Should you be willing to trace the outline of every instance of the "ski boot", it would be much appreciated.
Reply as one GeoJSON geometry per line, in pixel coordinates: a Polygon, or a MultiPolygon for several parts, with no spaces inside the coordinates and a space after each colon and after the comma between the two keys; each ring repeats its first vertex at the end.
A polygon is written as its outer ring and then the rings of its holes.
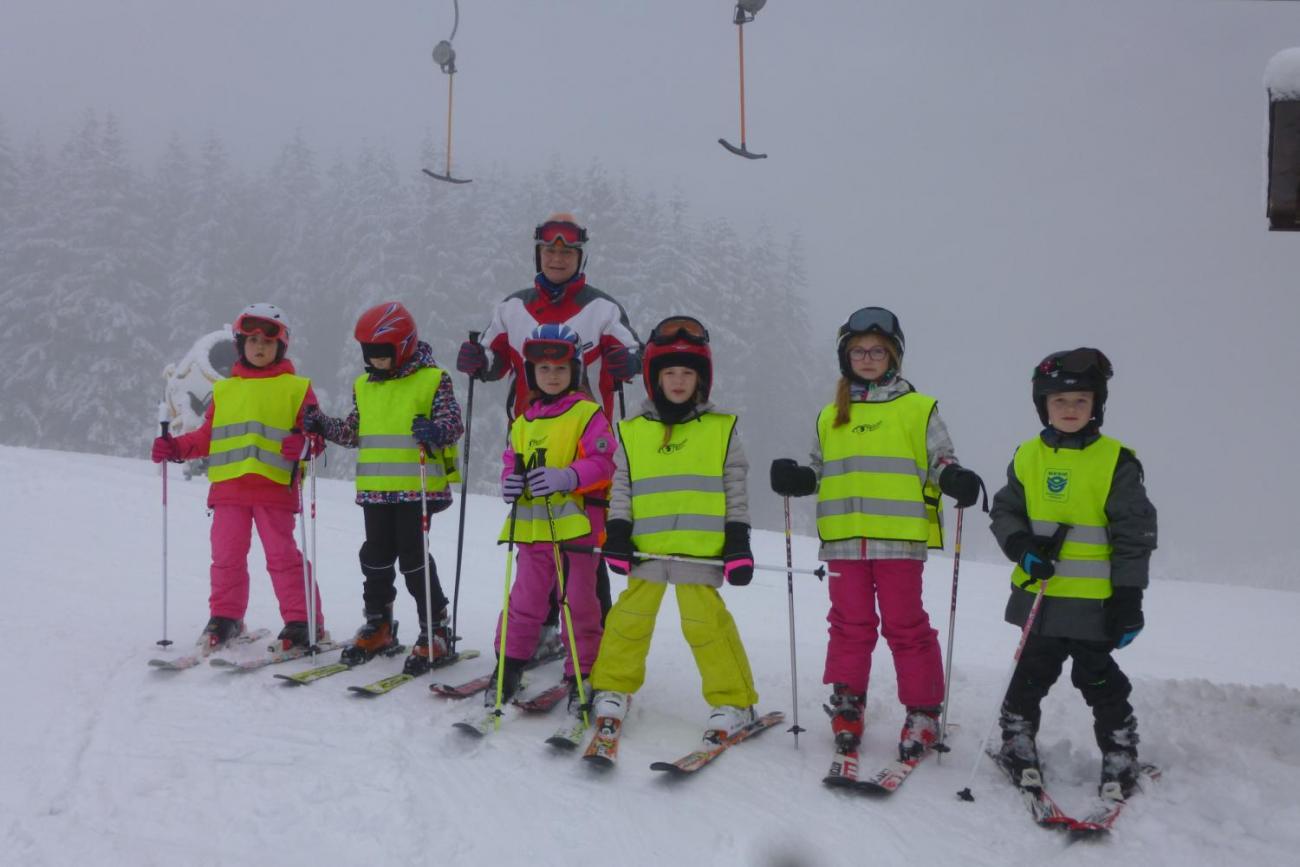
{"type": "Polygon", "coordinates": [[[934,747],[938,741],[940,708],[926,707],[908,707],[905,719],[900,735],[899,752],[900,760],[905,761],[919,759],[928,750],[934,747]]]}
{"type": "Polygon", "coordinates": [[[596,693],[592,699],[592,713],[594,719],[605,718],[614,719],[620,721],[624,720],[631,703],[631,693],[603,690],[596,693]]]}
{"type": "Polygon", "coordinates": [[[421,622],[419,635],[404,665],[404,673],[414,676],[420,676],[433,668],[450,654],[450,640],[451,636],[445,609],[439,616],[433,628],[431,642],[427,626],[421,622]]]}
{"type": "Polygon", "coordinates": [[[828,703],[822,707],[831,718],[832,730],[837,750],[847,752],[856,750],[860,743],[865,723],[865,694],[853,692],[846,684],[833,684],[833,691],[828,703]]]}
{"type": "Polygon", "coordinates": [[[245,626],[242,620],[224,617],[212,616],[198,640],[197,644],[204,656],[223,649],[232,640],[245,632],[245,626]]]}
{"type": "Polygon", "coordinates": [[[398,623],[392,620],[392,612],[390,607],[381,612],[366,612],[366,622],[358,629],[351,646],[344,648],[341,655],[341,662],[349,666],[353,666],[365,663],[380,653],[391,652],[398,647],[397,634],[398,623]]]}
{"type": "MultiPolygon", "coordinates": [[[[292,621],[286,623],[277,637],[276,642],[273,646],[276,651],[288,651],[298,648],[309,649],[309,631],[307,621],[292,621]]],[[[316,636],[318,644],[329,641],[330,637],[323,626],[318,626],[316,636]]]]}
{"type": "MultiPolygon", "coordinates": [[[[507,706],[518,691],[521,685],[522,676],[527,660],[513,658],[506,656],[501,672],[502,677],[501,702],[502,707],[507,706]]],[[[485,707],[492,708],[497,704],[497,686],[496,669],[492,679],[485,691],[484,698],[485,707]]]]}
{"type": "Polygon", "coordinates": [[[1042,787],[1042,778],[1035,740],[1036,726],[1027,718],[1004,708],[999,721],[1001,728],[1002,746],[993,757],[995,761],[1008,775],[1014,784],[1022,788],[1042,787]]]}
{"type": "Polygon", "coordinates": [[[539,636],[535,651],[532,656],[532,661],[538,662],[547,660],[563,653],[564,648],[559,629],[557,624],[543,624],[539,636]]]}
{"type": "Polygon", "coordinates": [[[730,706],[725,705],[712,707],[703,738],[707,744],[714,745],[733,736],[740,730],[754,722],[756,717],[752,706],[746,707],[730,706]]]}
{"type": "Polygon", "coordinates": [[[1140,767],[1137,756],[1138,735],[1135,718],[1131,715],[1115,730],[1097,732],[1097,739],[1102,751],[1102,764],[1099,794],[1104,800],[1125,800],[1137,789],[1140,767]]]}
{"type": "Polygon", "coordinates": [[[569,692],[567,704],[567,711],[570,716],[580,717],[584,711],[590,712],[592,708],[593,695],[588,674],[583,676],[581,681],[583,694],[579,695],[579,680],[571,675],[567,675],[565,679],[569,686],[569,692]],[[584,694],[586,701],[585,705],[583,699],[584,694]]]}

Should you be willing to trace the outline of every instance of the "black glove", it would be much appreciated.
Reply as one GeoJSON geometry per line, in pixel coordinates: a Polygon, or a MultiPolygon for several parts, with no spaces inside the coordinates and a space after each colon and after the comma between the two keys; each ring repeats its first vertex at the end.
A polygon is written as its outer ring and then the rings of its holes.
{"type": "Polygon", "coordinates": [[[1110,598],[1105,603],[1105,611],[1107,631],[1117,649],[1127,647],[1144,628],[1144,619],[1142,609],[1143,589],[1131,587],[1114,587],[1110,598]]]}
{"type": "Polygon", "coordinates": [[[324,435],[326,422],[331,419],[320,410],[319,405],[311,404],[304,410],[302,427],[303,433],[324,435]]]}
{"type": "Polygon", "coordinates": [[[606,537],[602,547],[602,555],[609,571],[622,576],[626,576],[635,562],[632,541],[632,523],[624,519],[613,519],[606,523],[606,537]]]}
{"type": "Polygon", "coordinates": [[[738,522],[726,522],[724,530],[724,546],[723,550],[724,578],[727,582],[735,586],[746,586],[752,581],[754,569],[753,555],[750,546],[750,525],[738,522]]]}
{"type": "Polygon", "coordinates": [[[1007,552],[1022,570],[1028,574],[1033,581],[1040,582],[1050,579],[1055,573],[1055,566],[1050,549],[1052,545],[1052,539],[1036,536],[1026,532],[1016,534],[1008,541],[1007,552]]]}
{"type": "Polygon", "coordinates": [[[955,464],[950,464],[942,470],[939,479],[939,485],[942,492],[953,498],[958,508],[966,508],[975,504],[983,485],[981,478],[974,472],[955,464]]]}
{"type": "Polygon", "coordinates": [[[783,458],[772,461],[770,473],[772,491],[783,497],[801,497],[816,493],[817,483],[816,473],[812,468],[800,466],[794,459],[783,458]]]}
{"type": "Polygon", "coordinates": [[[640,372],[640,368],[637,357],[624,346],[615,344],[610,346],[605,350],[603,363],[613,379],[619,382],[629,382],[640,372]]]}

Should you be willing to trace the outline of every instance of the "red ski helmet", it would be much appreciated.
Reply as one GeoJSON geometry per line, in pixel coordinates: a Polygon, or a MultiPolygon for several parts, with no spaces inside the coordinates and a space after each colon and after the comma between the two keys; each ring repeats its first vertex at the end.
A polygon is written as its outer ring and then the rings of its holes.
{"type": "Polygon", "coordinates": [[[417,348],[418,336],[415,320],[405,306],[399,302],[384,302],[371,307],[360,315],[354,331],[354,337],[364,348],[369,345],[386,345],[392,347],[395,368],[399,368],[412,358],[417,348]]]}
{"type": "Polygon", "coordinates": [[[662,320],[652,331],[644,351],[643,364],[643,379],[647,394],[652,400],[657,396],[659,372],[668,367],[683,366],[696,371],[700,378],[700,389],[703,400],[709,399],[712,382],[712,363],[708,331],[697,319],[687,316],[674,316],[662,320]]]}

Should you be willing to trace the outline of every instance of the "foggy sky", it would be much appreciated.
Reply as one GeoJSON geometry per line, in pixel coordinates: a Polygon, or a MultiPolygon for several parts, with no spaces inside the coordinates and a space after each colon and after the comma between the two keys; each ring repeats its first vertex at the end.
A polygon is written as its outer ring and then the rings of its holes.
{"type": "MultiPolygon", "coordinates": [[[[826,371],[826,394],[790,397],[790,411],[812,417],[834,387],[833,330],[854,307],[878,303],[897,311],[909,338],[905,374],[938,399],[963,461],[1000,486],[1014,446],[1038,428],[1027,390],[1030,369],[1045,353],[1082,344],[1102,346],[1116,364],[1105,430],[1137,448],[1162,524],[1155,574],[1295,587],[1300,479],[1295,453],[1299,235],[1267,233],[1263,200],[1266,109],[1263,68],[1276,51],[1300,44],[1300,3],[1113,1],[832,2],[772,0],[746,32],[749,145],[771,158],[751,163],[726,154],[714,140],[738,138],[735,29],[725,0],[461,1],[453,170],[463,177],[494,164],[529,174],[556,157],[577,166],[596,160],[645,189],[681,190],[697,212],[801,234],[808,250],[811,320],[825,339],[794,360],[826,371]]],[[[59,143],[87,108],[117,113],[136,152],[160,151],[170,135],[218,131],[244,166],[261,167],[297,129],[315,146],[350,151],[363,140],[391,145],[416,173],[419,144],[444,136],[446,81],[429,59],[430,48],[452,30],[452,0],[381,3],[5,0],[0,16],[0,112],[17,147],[34,134],[59,143]]],[[[599,282],[599,225],[593,225],[592,278],[599,282]]],[[[617,295],[655,289],[608,286],[617,295]]]]}

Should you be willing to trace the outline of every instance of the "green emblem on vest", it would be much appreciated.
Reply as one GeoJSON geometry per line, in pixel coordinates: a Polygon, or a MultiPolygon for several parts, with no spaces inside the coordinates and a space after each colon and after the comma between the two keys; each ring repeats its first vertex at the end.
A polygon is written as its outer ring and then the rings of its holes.
{"type": "Polygon", "coordinates": [[[685,447],[687,440],[684,439],[678,442],[671,442],[659,447],[658,452],[665,455],[672,454],[679,451],[685,447]]]}
{"type": "Polygon", "coordinates": [[[527,443],[528,449],[532,450],[544,446],[548,439],[548,436],[542,436],[540,437],[530,438],[527,443]]]}
{"type": "Polygon", "coordinates": [[[1062,502],[1068,500],[1068,487],[1070,475],[1070,470],[1047,469],[1046,474],[1046,486],[1045,495],[1047,499],[1062,502]]]}
{"type": "Polygon", "coordinates": [[[883,421],[879,421],[874,423],[864,423],[853,427],[852,432],[856,434],[860,434],[872,432],[878,429],[883,425],[883,421]]]}

